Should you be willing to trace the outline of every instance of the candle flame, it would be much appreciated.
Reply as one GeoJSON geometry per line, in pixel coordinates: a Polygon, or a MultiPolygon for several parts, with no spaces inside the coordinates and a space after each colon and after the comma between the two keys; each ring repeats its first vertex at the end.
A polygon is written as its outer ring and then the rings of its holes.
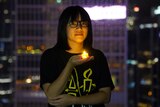
{"type": "Polygon", "coordinates": [[[84,50],[81,56],[82,56],[82,59],[88,58],[89,56],[89,54],[84,50]]]}

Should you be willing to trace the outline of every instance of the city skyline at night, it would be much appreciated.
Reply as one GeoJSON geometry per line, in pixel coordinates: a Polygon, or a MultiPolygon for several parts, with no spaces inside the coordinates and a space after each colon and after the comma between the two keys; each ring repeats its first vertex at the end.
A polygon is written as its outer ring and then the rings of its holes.
{"type": "Polygon", "coordinates": [[[74,5],[79,5],[85,8],[91,16],[93,28],[93,47],[99,49],[104,52],[104,53],[107,58],[115,88],[112,94],[111,101],[107,107],[160,107],[160,98],[159,85],[160,79],[158,78],[160,75],[159,70],[160,68],[159,63],[160,58],[159,54],[160,50],[160,14],[154,14],[154,10],[158,9],[160,5],[160,0],[149,1],[151,0],[142,1],[144,0],[98,0],[46,0],[0,0],[0,22],[1,29],[0,30],[0,107],[47,107],[47,100],[45,95],[39,87],[39,82],[40,78],[39,73],[40,56],[45,50],[54,46],[57,40],[57,28],[59,15],[67,6],[74,5]],[[118,6],[116,11],[113,14],[114,6],[118,6]],[[96,12],[99,8],[103,15],[96,12]],[[93,16],[95,12],[98,17],[93,16]],[[110,17],[105,16],[109,13],[110,17]],[[105,11],[107,7],[108,11],[105,11]]]}

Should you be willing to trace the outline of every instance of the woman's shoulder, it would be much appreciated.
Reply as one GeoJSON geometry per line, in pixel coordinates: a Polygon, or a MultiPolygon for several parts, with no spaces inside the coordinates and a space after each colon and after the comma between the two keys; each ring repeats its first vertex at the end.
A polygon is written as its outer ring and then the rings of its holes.
{"type": "Polygon", "coordinates": [[[104,53],[102,51],[98,49],[92,48],[91,51],[92,54],[98,55],[102,56],[100,55],[104,55],[104,53]]]}
{"type": "Polygon", "coordinates": [[[97,61],[99,63],[106,62],[107,58],[104,53],[104,52],[98,49],[92,49],[92,54],[90,55],[93,55],[96,62],[97,61]]]}
{"type": "Polygon", "coordinates": [[[53,55],[51,56],[56,55],[57,55],[60,50],[56,49],[58,48],[53,47],[51,48],[49,48],[45,50],[42,54],[42,56],[48,55],[47,56],[53,55]]]}

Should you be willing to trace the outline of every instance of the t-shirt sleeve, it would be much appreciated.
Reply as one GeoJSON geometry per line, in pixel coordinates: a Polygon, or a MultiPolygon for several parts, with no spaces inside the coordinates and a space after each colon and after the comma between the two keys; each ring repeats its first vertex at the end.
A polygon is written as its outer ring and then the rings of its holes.
{"type": "Polygon", "coordinates": [[[53,75],[52,74],[53,72],[56,73],[56,69],[53,67],[57,66],[55,64],[55,60],[53,56],[55,55],[51,55],[51,51],[49,50],[48,50],[44,52],[41,57],[40,62],[40,85],[41,89],[43,89],[42,85],[45,83],[52,83],[56,77],[54,76],[57,74],[53,75]]]}
{"type": "Polygon", "coordinates": [[[101,52],[98,59],[99,61],[98,62],[100,75],[99,84],[99,88],[107,87],[111,87],[111,91],[112,90],[114,89],[114,85],[112,80],[110,70],[109,69],[107,60],[104,54],[101,52]]]}
{"type": "Polygon", "coordinates": [[[40,87],[43,89],[42,85],[47,82],[47,73],[45,72],[48,64],[47,59],[48,59],[47,56],[47,52],[45,51],[42,55],[40,61],[40,87]]]}

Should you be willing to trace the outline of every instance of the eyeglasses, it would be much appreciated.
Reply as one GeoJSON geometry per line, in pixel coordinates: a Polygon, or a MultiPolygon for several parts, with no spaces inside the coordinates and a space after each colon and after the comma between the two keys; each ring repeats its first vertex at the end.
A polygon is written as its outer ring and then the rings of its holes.
{"type": "Polygon", "coordinates": [[[88,21],[71,21],[70,20],[69,25],[71,28],[75,28],[79,26],[82,27],[88,27],[88,21]]]}

